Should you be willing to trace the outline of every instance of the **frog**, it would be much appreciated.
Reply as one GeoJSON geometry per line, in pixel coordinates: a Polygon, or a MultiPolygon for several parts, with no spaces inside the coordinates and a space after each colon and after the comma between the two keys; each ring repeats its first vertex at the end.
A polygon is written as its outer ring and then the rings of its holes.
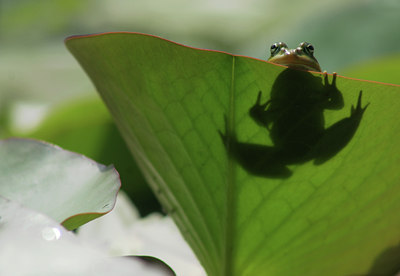
{"type": "Polygon", "coordinates": [[[267,61],[288,67],[280,73],[272,86],[269,100],[263,101],[262,91],[258,91],[255,102],[249,109],[248,113],[253,122],[269,133],[270,139],[266,144],[245,143],[238,140],[235,130],[229,127],[228,120],[225,116],[225,132],[219,132],[229,156],[237,161],[245,170],[254,175],[272,178],[286,178],[291,176],[293,172],[291,167],[313,161],[314,165],[322,165],[340,152],[350,141],[357,131],[363,115],[369,104],[362,106],[362,90],[358,94],[357,104],[350,109],[350,115],[326,127],[324,115],[324,110],[341,110],[344,106],[343,96],[336,86],[337,74],[333,72],[331,84],[326,71],[322,72],[319,64],[314,55],[314,46],[307,42],[302,42],[296,49],[289,49],[285,43],[279,42],[273,44],[270,48],[271,55],[267,61]],[[322,81],[320,75],[316,76],[309,71],[322,73],[322,81]]]}
{"type": "Polygon", "coordinates": [[[311,43],[305,42],[300,43],[298,47],[294,49],[289,49],[286,43],[282,42],[272,43],[270,50],[271,54],[267,61],[274,63],[287,66],[294,69],[316,71],[321,73],[321,68],[317,60],[314,56],[314,47],[311,43]]]}

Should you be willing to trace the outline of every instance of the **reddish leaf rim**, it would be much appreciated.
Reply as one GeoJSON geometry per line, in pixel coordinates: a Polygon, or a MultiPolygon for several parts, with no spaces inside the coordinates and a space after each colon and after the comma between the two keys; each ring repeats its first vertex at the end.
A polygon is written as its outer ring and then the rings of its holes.
{"type": "MultiPolygon", "coordinates": [[[[87,38],[107,35],[122,34],[133,34],[146,36],[155,38],[163,40],[173,44],[177,45],[196,50],[213,52],[230,55],[230,56],[247,58],[279,66],[283,68],[287,68],[287,66],[282,65],[273,63],[266,60],[256,58],[243,55],[237,55],[222,51],[218,50],[198,48],[186,45],[167,39],[161,37],[156,35],[142,33],[138,32],[120,31],[113,32],[105,32],[89,34],[79,35],[73,35],[65,38],[64,43],[67,43],[68,41],[83,38],[87,38]]],[[[370,83],[379,84],[397,87],[400,87],[400,85],[376,81],[359,79],[340,75],[337,75],[337,77],[370,83]]],[[[325,73],[323,72],[309,71],[311,72],[322,75],[325,73]]],[[[331,73],[327,75],[332,75],[331,73]]]]}

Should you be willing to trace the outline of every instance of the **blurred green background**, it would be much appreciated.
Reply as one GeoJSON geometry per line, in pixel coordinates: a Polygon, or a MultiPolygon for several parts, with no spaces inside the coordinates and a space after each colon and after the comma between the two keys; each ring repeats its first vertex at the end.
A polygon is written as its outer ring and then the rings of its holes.
{"type": "Polygon", "coordinates": [[[189,46],[217,50],[264,59],[268,58],[270,44],[284,40],[291,48],[303,41],[311,42],[315,48],[315,55],[324,70],[351,77],[396,84],[400,84],[400,0],[341,0],[331,1],[305,0],[301,1],[279,0],[205,0],[201,1],[183,0],[0,0],[0,137],[23,136],[39,138],[84,154],[104,164],[114,163],[120,173],[123,187],[138,206],[142,215],[160,209],[134,162],[131,158],[109,115],[84,72],[65,48],[63,41],[69,35],[116,31],[143,32],[163,37],[189,46]]]}

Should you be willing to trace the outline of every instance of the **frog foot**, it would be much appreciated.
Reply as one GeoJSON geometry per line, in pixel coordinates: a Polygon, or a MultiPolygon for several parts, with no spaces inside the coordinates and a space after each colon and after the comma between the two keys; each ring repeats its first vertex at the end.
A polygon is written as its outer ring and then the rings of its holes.
{"type": "Polygon", "coordinates": [[[352,104],[351,109],[351,113],[350,117],[353,118],[361,118],[363,114],[369,105],[371,103],[367,103],[363,108],[362,105],[361,101],[362,95],[362,91],[360,91],[359,94],[357,104],[357,105],[355,108],[352,104]]]}
{"type": "Polygon", "coordinates": [[[332,80],[331,84],[329,84],[328,75],[327,71],[324,71],[323,74],[324,82],[324,86],[329,88],[330,87],[334,88],[335,90],[336,88],[336,83],[337,73],[335,72],[332,73],[332,80]]]}
{"type": "Polygon", "coordinates": [[[263,119],[267,108],[271,101],[269,100],[263,104],[261,104],[261,101],[262,91],[259,91],[256,102],[250,109],[249,112],[251,117],[259,124],[263,126],[265,126],[265,123],[263,119]]]}
{"type": "Polygon", "coordinates": [[[351,112],[350,117],[347,117],[337,122],[325,130],[324,134],[318,142],[314,147],[310,153],[310,156],[314,157],[314,164],[318,165],[323,163],[330,159],[342,150],[350,141],[353,137],[357,130],[361,121],[363,114],[368,106],[369,103],[363,107],[361,102],[362,94],[361,90],[358,97],[357,107],[351,106],[351,112]]]}
{"type": "Polygon", "coordinates": [[[261,101],[262,91],[259,91],[256,102],[250,110],[250,112],[254,111],[255,112],[260,112],[264,111],[270,102],[270,100],[263,104],[261,104],[261,101]]]}

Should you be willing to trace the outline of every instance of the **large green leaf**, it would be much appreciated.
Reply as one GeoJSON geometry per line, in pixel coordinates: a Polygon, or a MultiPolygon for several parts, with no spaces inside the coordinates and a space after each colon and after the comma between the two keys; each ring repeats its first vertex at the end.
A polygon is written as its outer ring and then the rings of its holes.
{"type": "MultiPolygon", "coordinates": [[[[400,87],[338,78],[337,86],[343,96],[345,107],[308,114],[325,121],[326,128],[349,116],[351,105],[356,106],[360,90],[364,90],[360,106],[354,111],[362,122],[347,119],[324,133],[330,134],[340,126],[353,122],[353,128],[322,140],[329,143],[312,154],[327,153],[331,159],[318,166],[303,160],[287,167],[293,174],[255,176],[251,166],[246,166],[240,158],[229,158],[221,136],[229,148],[236,145],[247,146],[260,161],[276,141],[249,116],[249,109],[254,105],[260,90],[262,103],[275,96],[270,91],[292,86],[290,70],[259,60],[212,51],[207,51],[186,47],[156,37],[132,33],[111,33],[68,38],[66,44],[88,74],[108,106],[136,160],[159,198],[174,220],[202,263],[209,275],[344,275],[379,272],[385,274],[398,270],[399,250],[386,251],[399,244],[400,217],[396,214],[400,209],[400,173],[398,169],[400,149],[398,138],[400,131],[398,104],[400,100],[400,87]],[[362,118],[362,109],[369,101],[370,105],[362,118]],[[236,159],[244,165],[237,165],[236,159]]],[[[322,86],[319,74],[297,73],[309,80],[313,91],[322,86]]],[[[292,121],[301,123],[301,115],[292,114],[287,128],[293,128],[292,121]]],[[[273,167],[277,163],[270,159],[266,164],[273,167]]],[[[280,163],[285,157],[274,155],[280,163]]],[[[285,110],[286,105],[281,105],[277,111],[285,110]]],[[[248,162],[259,164],[249,157],[248,162]]],[[[291,94],[285,99],[290,104],[291,94]]],[[[332,86],[325,86],[327,92],[332,86]]]]}
{"type": "Polygon", "coordinates": [[[74,229],[87,222],[103,215],[112,210],[115,203],[116,195],[120,187],[119,175],[112,166],[108,167],[97,163],[81,155],[63,150],[50,144],[32,140],[16,139],[0,140],[0,195],[6,198],[17,202],[29,208],[45,214],[63,225],[68,229],[74,229]]]}

